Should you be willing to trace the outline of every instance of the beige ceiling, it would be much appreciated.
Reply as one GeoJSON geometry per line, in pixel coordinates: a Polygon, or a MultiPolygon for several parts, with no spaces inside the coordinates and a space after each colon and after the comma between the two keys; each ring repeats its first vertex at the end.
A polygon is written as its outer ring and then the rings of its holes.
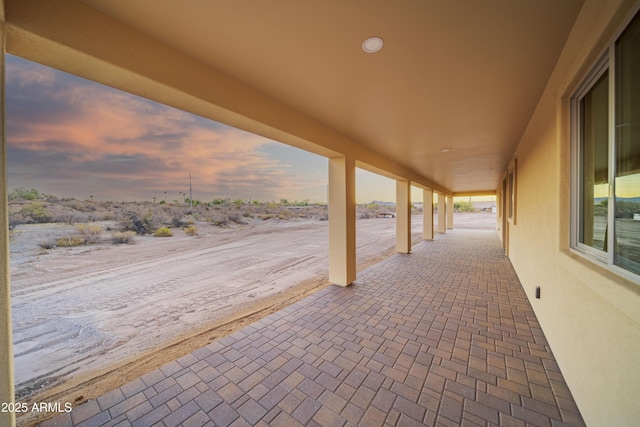
{"type": "Polygon", "coordinates": [[[496,188],[542,92],[583,2],[579,0],[174,0],[83,0],[87,4],[137,30],[223,72],[404,166],[457,193],[491,190],[496,188]],[[384,38],[384,48],[377,54],[365,54],[361,48],[362,43],[369,35],[384,38]]]}

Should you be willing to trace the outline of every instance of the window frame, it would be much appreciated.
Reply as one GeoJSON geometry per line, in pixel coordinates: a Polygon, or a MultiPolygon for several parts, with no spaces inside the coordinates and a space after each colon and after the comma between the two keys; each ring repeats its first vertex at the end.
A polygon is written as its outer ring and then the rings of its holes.
{"type": "MultiPolygon", "coordinates": [[[[608,251],[603,251],[579,242],[580,229],[582,225],[581,218],[582,201],[580,192],[583,168],[581,163],[582,153],[582,131],[581,102],[605,73],[609,72],[608,82],[609,88],[608,111],[608,145],[609,162],[610,166],[614,147],[612,140],[612,125],[613,115],[612,104],[613,98],[611,89],[613,81],[611,65],[612,59],[607,50],[591,69],[590,73],[584,78],[578,89],[571,98],[571,211],[571,247],[581,253],[603,264],[608,264],[608,251]]],[[[613,207],[611,202],[612,192],[612,168],[608,167],[608,200],[607,223],[609,228],[613,207]]],[[[612,247],[610,244],[613,233],[608,233],[606,247],[612,247]]]]}
{"type": "Polygon", "coordinates": [[[506,182],[507,192],[506,196],[507,200],[506,207],[506,213],[508,222],[516,226],[517,210],[517,159],[513,159],[508,168],[506,174],[506,182]]]}
{"type": "Polygon", "coordinates": [[[569,249],[574,253],[594,262],[620,276],[635,283],[640,285],[640,275],[615,264],[615,222],[616,134],[615,130],[616,124],[616,43],[636,16],[640,17],[640,5],[637,5],[632,11],[605,47],[598,59],[589,69],[588,73],[581,79],[581,83],[570,98],[570,242],[569,249]],[[608,190],[606,250],[602,251],[579,242],[579,236],[581,224],[581,188],[582,166],[581,161],[582,123],[580,102],[584,97],[608,70],[608,128],[607,132],[608,140],[608,190]]]}

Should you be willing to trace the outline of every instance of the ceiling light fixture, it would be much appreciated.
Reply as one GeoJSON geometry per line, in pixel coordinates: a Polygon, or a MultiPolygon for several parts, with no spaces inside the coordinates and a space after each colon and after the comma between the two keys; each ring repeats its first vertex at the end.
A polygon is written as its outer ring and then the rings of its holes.
{"type": "Polygon", "coordinates": [[[383,46],[384,42],[383,41],[380,37],[377,37],[373,36],[375,37],[370,37],[365,40],[362,45],[362,48],[364,52],[369,53],[375,53],[381,50],[383,46]]]}

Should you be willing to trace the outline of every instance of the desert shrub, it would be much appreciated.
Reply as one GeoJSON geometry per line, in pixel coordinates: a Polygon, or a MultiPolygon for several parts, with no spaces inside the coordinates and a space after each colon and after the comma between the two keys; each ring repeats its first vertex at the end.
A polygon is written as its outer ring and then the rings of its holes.
{"type": "Polygon", "coordinates": [[[122,232],[117,232],[113,233],[111,240],[113,244],[133,244],[134,242],[134,236],[137,234],[133,231],[126,231],[122,232]]]}
{"type": "Polygon", "coordinates": [[[234,222],[238,224],[246,224],[241,213],[236,211],[231,211],[227,216],[229,220],[229,221],[234,222]]]}
{"type": "Polygon", "coordinates": [[[21,213],[24,217],[28,218],[26,222],[37,223],[45,223],[50,222],[52,218],[51,214],[42,203],[36,202],[32,202],[32,203],[22,208],[21,213]]]}
{"type": "Polygon", "coordinates": [[[152,221],[157,227],[162,226],[171,226],[174,215],[168,210],[160,208],[153,211],[153,212],[149,211],[149,215],[152,215],[152,221]]]}
{"type": "Polygon", "coordinates": [[[64,200],[62,205],[71,209],[80,212],[94,212],[97,208],[94,203],[72,199],[70,200],[64,200]]]}
{"type": "Polygon", "coordinates": [[[56,246],[56,241],[54,240],[50,240],[48,241],[42,241],[38,243],[38,246],[43,249],[48,249],[46,250],[54,249],[56,246]]]}
{"type": "Polygon", "coordinates": [[[32,200],[39,199],[41,196],[37,190],[32,188],[30,189],[26,189],[21,187],[13,190],[8,196],[9,200],[23,199],[24,200],[32,200]]]}
{"type": "Polygon", "coordinates": [[[139,235],[152,234],[157,228],[156,222],[154,221],[153,214],[150,212],[142,217],[138,212],[132,210],[124,212],[120,223],[122,231],[133,231],[139,235]]]}
{"type": "Polygon", "coordinates": [[[292,212],[287,210],[283,210],[278,214],[278,218],[282,220],[287,220],[291,218],[292,216],[292,212]]]}
{"type": "Polygon", "coordinates": [[[464,201],[460,201],[462,202],[455,202],[454,205],[454,211],[457,212],[474,212],[475,210],[473,206],[472,202],[464,201]]]}
{"type": "Polygon", "coordinates": [[[391,209],[393,212],[393,208],[375,203],[369,203],[367,204],[359,205],[356,207],[358,216],[361,219],[366,219],[377,218],[380,213],[387,212],[391,209]]]}
{"type": "Polygon", "coordinates": [[[254,216],[253,212],[252,212],[249,210],[243,210],[241,215],[247,218],[253,218],[254,216]]]}
{"type": "Polygon", "coordinates": [[[99,237],[103,230],[102,227],[95,225],[83,224],[79,224],[75,226],[80,238],[84,238],[85,244],[90,244],[98,242],[99,237]]]}
{"type": "Polygon", "coordinates": [[[78,218],[75,213],[67,212],[60,212],[53,215],[51,221],[54,223],[62,223],[72,225],[80,221],[86,220],[86,217],[78,218]]]}
{"type": "Polygon", "coordinates": [[[9,217],[8,227],[9,231],[10,231],[14,230],[16,226],[22,224],[22,222],[17,218],[11,215],[9,217]]]}
{"type": "Polygon", "coordinates": [[[192,225],[184,230],[186,234],[190,236],[194,236],[198,234],[198,230],[196,226],[192,225]]]}
{"type": "Polygon", "coordinates": [[[178,217],[173,217],[171,224],[174,228],[183,228],[187,226],[187,223],[180,218],[178,217]]]}
{"type": "Polygon", "coordinates": [[[225,213],[218,211],[213,214],[210,221],[215,225],[224,227],[228,225],[231,221],[225,213]]]}
{"type": "Polygon", "coordinates": [[[98,225],[84,224],[76,224],[76,229],[79,233],[92,235],[99,234],[103,231],[102,227],[98,225]]]}
{"type": "Polygon", "coordinates": [[[73,236],[63,237],[56,239],[55,245],[61,247],[73,247],[82,245],[86,244],[85,240],[81,237],[77,236],[73,236]]]}
{"type": "Polygon", "coordinates": [[[617,201],[615,208],[615,218],[626,218],[630,219],[634,217],[634,214],[639,211],[640,204],[634,202],[622,201],[617,201]]]}
{"type": "Polygon", "coordinates": [[[155,231],[153,235],[156,237],[169,237],[173,236],[172,232],[169,228],[165,227],[161,227],[155,231]]]}

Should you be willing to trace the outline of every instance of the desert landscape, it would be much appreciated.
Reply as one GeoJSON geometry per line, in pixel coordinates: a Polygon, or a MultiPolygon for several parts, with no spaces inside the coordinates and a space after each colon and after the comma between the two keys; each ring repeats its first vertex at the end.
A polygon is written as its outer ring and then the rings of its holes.
{"type": "MultiPolygon", "coordinates": [[[[10,248],[16,391],[19,399],[25,400],[64,396],[72,391],[85,399],[210,342],[328,285],[328,227],[326,205],[259,204],[175,205],[152,203],[123,203],[12,197],[10,204],[11,217],[10,248]],[[37,221],[37,215],[44,216],[47,222],[37,221]],[[28,215],[35,212],[36,220],[28,215]]],[[[389,206],[358,206],[357,237],[357,267],[361,269],[395,253],[395,220],[388,217],[389,206]]],[[[414,242],[422,240],[422,214],[414,212],[412,230],[414,242]]],[[[470,214],[494,226],[489,214],[470,214]]]]}

